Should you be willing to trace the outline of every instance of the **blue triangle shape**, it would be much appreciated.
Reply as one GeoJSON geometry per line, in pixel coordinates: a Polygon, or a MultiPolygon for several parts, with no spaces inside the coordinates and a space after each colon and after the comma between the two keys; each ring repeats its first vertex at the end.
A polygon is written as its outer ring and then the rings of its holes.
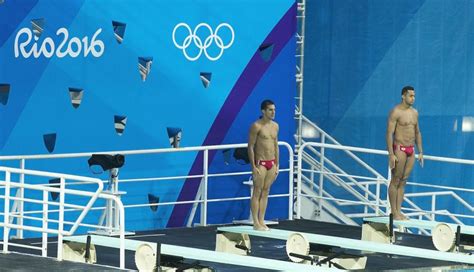
{"type": "Polygon", "coordinates": [[[226,149],[222,150],[222,151],[224,159],[224,163],[227,165],[231,164],[230,163],[231,157],[231,150],[233,149],[226,149]]]}
{"type": "Polygon", "coordinates": [[[116,132],[118,135],[122,135],[124,131],[126,126],[127,118],[126,116],[115,115],[114,118],[114,124],[116,132]]]}
{"type": "Polygon", "coordinates": [[[71,102],[74,108],[78,108],[80,105],[82,101],[83,95],[83,89],[77,88],[69,88],[69,91],[71,102]]]}
{"type": "Polygon", "coordinates": [[[212,73],[208,72],[201,72],[200,75],[200,77],[204,87],[207,88],[209,87],[211,81],[212,73]]]}
{"type": "Polygon", "coordinates": [[[56,133],[53,133],[49,134],[44,134],[43,137],[44,142],[45,146],[49,153],[52,153],[54,150],[56,142],[56,133]]]}
{"type": "Polygon", "coordinates": [[[121,22],[116,21],[112,21],[113,29],[115,38],[120,45],[123,41],[126,27],[126,24],[121,22]]]}
{"type": "Polygon", "coordinates": [[[151,66],[153,59],[153,57],[138,57],[138,66],[142,81],[145,81],[147,77],[151,70],[151,66]]]}
{"type": "MultiPolygon", "coordinates": [[[[49,184],[51,185],[50,187],[60,188],[60,178],[49,179],[49,184]]],[[[58,199],[59,193],[57,192],[50,192],[51,197],[54,201],[58,199]]]]}
{"type": "Polygon", "coordinates": [[[259,53],[262,58],[265,62],[267,62],[271,59],[273,51],[274,45],[275,44],[262,44],[259,48],[259,53]]]}
{"type": "MultiPolygon", "coordinates": [[[[152,194],[148,194],[148,198],[149,204],[155,204],[159,203],[160,198],[159,197],[152,194]]],[[[150,209],[154,212],[156,212],[158,207],[159,206],[150,206],[150,209]]]]}
{"type": "Polygon", "coordinates": [[[10,89],[10,84],[0,84],[0,103],[4,105],[6,105],[8,101],[10,89]]]}
{"type": "Polygon", "coordinates": [[[180,141],[181,141],[181,137],[182,129],[180,128],[171,127],[167,127],[167,132],[170,143],[171,146],[175,148],[179,147],[180,141]]]}
{"type": "Polygon", "coordinates": [[[37,18],[39,19],[35,19],[31,20],[32,29],[34,34],[36,38],[39,38],[43,32],[44,30],[44,22],[45,22],[44,18],[37,18]]]}

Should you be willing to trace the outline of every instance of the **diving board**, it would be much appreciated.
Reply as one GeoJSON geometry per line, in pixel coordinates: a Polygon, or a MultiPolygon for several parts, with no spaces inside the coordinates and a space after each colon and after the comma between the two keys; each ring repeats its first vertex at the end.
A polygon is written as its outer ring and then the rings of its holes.
{"type": "MultiPolygon", "coordinates": [[[[307,233],[301,233],[310,243],[363,251],[368,252],[380,253],[421,258],[430,259],[435,259],[444,261],[455,262],[470,264],[474,264],[474,257],[469,255],[446,252],[396,245],[389,245],[381,243],[344,238],[307,233]]],[[[258,231],[248,226],[233,226],[231,227],[219,227],[217,232],[225,232],[245,234],[249,235],[283,240],[287,240],[291,235],[298,232],[278,229],[271,229],[268,231],[258,231]]]]}
{"type": "MultiPolygon", "coordinates": [[[[412,219],[407,220],[393,220],[393,226],[399,226],[407,228],[415,228],[431,230],[435,228],[438,224],[445,224],[452,228],[452,229],[456,230],[459,225],[461,228],[461,233],[464,234],[474,235],[474,226],[454,224],[434,221],[422,220],[412,219]]],[[[364,218],[363,221],[366,222],[386,224],[389,224],[389,217],[385,216],[386,217],[374,217],[364,218]]]]}
{"type": "MultiPolygon", "coordinates": [[[[161,244],[160,252],[164,255],[168,255],[203,261],[250,267],[283,271],[339,271],[341,270],[335,269],[324,268],[301,264],[293,263],[288,261],[284,261],[248,256],[243,256],[220,252],[195,248],[165,244],[161,244]]],[[[148,248],[147,252],[156,253],[158,248],[158,244],[150,242],[129,239],[125,239],[125,249],[135,251],[148,248]]],[[[107,247],[118,248],[120,247],[120,239],[118,238],[105,236],[91,235],[91,243],[95,245],[107,247]]],[[[83,235],[81,236],[76,236],[64,237],[64,240],[79,243],[86,243],[87,235],[83,235]]],[[[153,255],[153,259],[156,261],[156,257],[153,255]]],[[[134,257],[137,261],[137,256],[134,257]]]]}
{"type": "Polygon", "coordinates": [[[390,220],[390,217],[372,217],[363,219],[364,223],[362,227],[362,240],[389,243],[393,242],[394,230],[393,232],[394,227],[423,229],[431,231],[432,239],[435,248],[441,251],[447,251],[451,252],[458,251],[472,251],[474,243],[474,227],[472,226],[433,221],[412,219],[406,220],[390,220]]]}

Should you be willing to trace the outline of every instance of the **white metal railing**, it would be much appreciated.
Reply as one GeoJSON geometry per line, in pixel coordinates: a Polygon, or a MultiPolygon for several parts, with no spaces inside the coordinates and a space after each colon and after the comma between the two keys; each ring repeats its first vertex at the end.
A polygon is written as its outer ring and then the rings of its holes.
{"type": "MultiPolygon", "coordinates": [[[[373,208],[376,211],[382,208],[389,210],[387,201],[382,201],[379,196],[381,195],[381,190],[387,190],[389,183],[387,178],[380,178],[380,176],[372,177],[333,172],[326,168],[322,168],[321,165],[317,165],[317,169],[303,169],[303,157],[308,154],[305,149],[318,148],[322,151],[312,154],[318,154],[322,162],[326,160],[324,157],[324,149],[340,150],[346,153],[350,152],[350,157],[355,156],[354,152],[387,156],[388,152],[384,150],[380,150],[321,143],[313,143],[309,142],[303,144],[298,151],[298,159],[297,164],[299,168],[297,184],[297,206],[296,217],[300,219],[301,213],[301,198],[306,197],[314,199],[322,199],[336,201],[343,207],[343,202],[360,205],[373,208]],[[366,198],[362,200],[337,199],[330,197],[324,192],[322,183],[323,179],[317,181],[313,178],[309,183],[314,183],[320,193],[318,194],[302,194],[301,189],[304,180],[302,176],[305,172],[321,174],[319,176],[329,177],[333,180],[339,178],[348,178],[348,181],[341,180],[347,186],[353,187],[356,186],[364,188],[364,192],[372,192],[371,187],[375,187],[375,194],[376,198],[371,198],[366,194],[366,198]]],[[[443,191],[435,191],[412,193],[405,194],[405,201],[409,206],[402,209],[411,213],[408,214],[426,218],[430,220],[435,220],[437,215],[443,215],[458,223],[462,223],[461,218],[474,218],[474,216],[450,212],[446,209],[437,209],[439,204],[438,199],[441,197],[448,197],[465,208],[471,213],[474,211],[474,206],[471,205],[456,192],[469,193],[474,193],[474,189],[469,189],[420,183],[408,182],[408,186],[415,186],[432,190],[445,190],[443,191]],[[418,198],[429,198],[430,204],[430,210],[420,208],[416,203],[418,198]]],[[[441,157],[424,155],[424,159],[439,162],[469,165],[474,165],[474,160],[441,157]]],[[[366,211],[361,214],[346,214],[354,218],[375,215],[378,213],[370,213],[366,211]]]]}
{"type": "MultiPolygon", "coordinates": [[[[0,181],[0,187],[5,188],[4,205],[4,222],[0,224],[4,229],[3,251],[8,252],[8,246],[24,247],[41,250],[43,256],[47,256],[47,242],[48,234],[58,234],[58,259],[62,261],[62,244],[64,235],[73,235],[78,226],[100,229],[105,227],[98,225],[81,223],[88,211],[97,210],[103,210],[105,207],[91,207],[97,198],[114,201],[119,209],[120,259],[120,268],[125,268],[125,208],[132,208],[148,206],[155,206],[185,204],[201,204],[202,212],[202,225],[207,225],[207,204],[213,202],[250,199],[250,197],[240,197],[213,199],[208,199],[207,188],[208,178],[213,177],[244,175],[249,175],[252,171],[229,173],[209,173],[208,169],[209,161],[209,151],[223,149],[247,147],[247,144],[233,144],[231,145],[224,145],[193,147],[139,150],[133,150],[85,153],[13,156],[0,156],[0,161],[15,160],[20,161],[20,166],[24,168],[28,160],[52,159],[90,157],[94,154],[111,154],[134,155],[200,151],[204,152],[203,161],[203,173],[199,175],[187,175],[149,178],[133,178],[125,180],[119,180],[120,183],[137,182],[148,182],[189,178],[200,178],[203,186],[202,197],[193,201],[183,201],[165,202],[153,204],[141,204],[123,205],[119,197],[103,192],[103,181],[98,179],[62,174],[40,171],[0,167],[0,172],[5,171],[5,181],[0,181]],[[14,245],[9,241],[10,229],[24,230],[42,233],[42,246],[38,247],[15,243],[14,245]],[[48,184],[26,184],[25,175],[42,176],[60,178],[59,189],[48,184]],[[65,194],[81,196],[87,196],[91,198],[85,207],[75,204],[65,203],[65,194]],[[94,192],[66,189],[66,185],[92,184],[98,184],[98,189],[94,192]],[[42,191],[42,199],[39,200],[24,198],[24,189],[42,191]],[[30,202],[44,205],[42,210],[24,211],[24,202],[30,202]],[[64,213],[77,211],[83,210],[75,222],[69,222],[65,220],[64,213]],[[26,225],[24,219],[38,220],[42,221],[42,227],[26,225]],[[51,192],[59,193],[59,203],[48,201],[48,195],[51,192]],[[11,181],[11,172],[19,175],[19,182],[11,181]],[[49,218],[48,213],[59,213],[58,220],[49,218]],[[16,196],[10,196],[12,188],[18,188],[16,196]],[[55,223],[59,226],[53,229],[48,227],[49,222],[55,223]],[[10,201],[14,201],[15,209],[10,210],[10,201]],[[68,231],[64,229],[64,225],[73,225],[68,231]],[[49,209],[51,205],[59,206],[59,209],[49,209]],[[12,216],[17,219],[16,225],[13,223],[12,216]],[[41,218],[30,216],[39,214],[41,218]]],[[[288,197],[288,218],[291,219],[293,215],[293,167],[294,163],[293,150],[287,142],[278,142],[279,146],[287,148],[289,160],[289,168],[280,170],[280,172],[288,172],[288,193],[270,195],[269,197],[288,197]]]]}
{"type": "MultiPolygon", "coordinates": [[[[100,152],[75,153],[63,154],[32,155],[20,156],[0,156],[0,161],[20,161],[20,166],[25,167],[28,160],[42,160],[53,159],[76,158],[89,157],[93,154],[121,154],[125,156],[134,155],[161,154],[169,153],[194,152],[203,152],[203,173],[195,175],[187,175],[169,176],[146,178],[141,178],[120,179],[118,183],[143,182],[153,182],[167,180],[173,180],[191,178],[201,178],[201,182],[205,190],[202,191],[203,196],[194,200],[162,202],[152,204],[148,203],[144,204],[136,204],[124,205],[125,208],[136,208],[148,206],[161,206],[185,204],[192,204],[196,205],[201,204],[201,213],[205,215],[201,217],[201,225],[207,225],[207,215],[208,203],[214,202],[250,199],[250,196],[246,197],[237,197],[214,199],[208,199],[207,195],[208,179],[212,177],[216,177],[242,175],[251,175],[252,171],[240,172],[216,173],[209,173],[208,164],[209,166],[209,151],[216,150],[220,150],[236,148],[244,148],[248,146],[245,142],[241,144],[215,145],[207,146],[174,148],[153,149],[139,150],[128,150],[100,152]]],[[[293,215],[293,171],[294,159],[292,155],[293,151],[292,147],[286,142],[278,142],[279,146],[287,149],[289,160],[289,167],[280,169],[280,172],[288,172],[288,193],[284,194],[278,194],[269,195],[270,198],[279,197],[288,197],[288,219],[291,219],[293,215]]],[[[24,213],[21,206],[17,204],[20,215],[24,213]]],[[[20,180],[25,178],[20,174],[20,180]]],[[[82,182],[79,184],[85,184],[88,182],[82,182]]],[[[76,183],[68,183],[71,185],[76,183]]]]}
{"type": "MultiPolygon", "coordinates": [[[[3,210],[0,214],[3,216],[3,222],[0,222],[0,227],[3,227],[3,240],[1,243],[3,247],[3,253],[9,253],[9,246],[40,250],[43,257],[47,257],[48,234],[57,235],[58,240],[57,259],[62,260],[62,250],[63,236],[69,236],[74,234],[79,226],[84,226],[99,227],[88,224],[83,224],[82,222],[91,210],[97,199],[109,199],[115,202],[119,211],[120,222],[119,227],[119,235],[123,240],[125,236],[125,219],[124,208],[119,198],[115,196],[102,193],[103,187],[103,182],[98,179],[79,176],[32,170],[20,169],[5,167],[0,167],[0,173],[4,173],[4,180],[0,180],[0,186],[4,191],[4,195],[0,197],[4,199],[3,210]],[[39,233],[41,233],[42,242],[40,247],[36,246],[27,245],[10,241],[10,229],[24,230],[39,233]],[[25,202],[38,204],[42,206],[41,217],[27,216],[24,212],[10,211],[10,203],[13,199],[22,208],[25,202]],[[59,188],[40,184],[29,184],[25,183],[25,175],[32,176],[54,178],[60,179],[59,188]],[[85,182],[97,184],[97,191],[91,192],[70,189],[66,189],[66,180],[74,180],[80,182],[85,182]],[[88,199],[87,204],[84,206],[66,203],[66,195],[84,197],[88,199]],[[72,207],[74,211],[81,211],[79,215],[74,222],[65,222],[66,207],[72,207]],[[48,197],[51,192],[59,193],[59,202],[48,201],[48,197]],[[37,191],[41,192],[37,199],[34,194],[27,198],[24,193],[25,190],[37,191]],[[11,195],[13,189],[24,192],[20,197],[11,195]],[[12,174],[20,174],[20,182],[12,181],[12,174]],[[58,220],[49,218],[50,213],[58,213],[58,220]],[[24,220],[17,220],[20,219],[30,219],[31,225],[26,224],[24,220]],[[49,206],[57,206],[60,208],[51,210],[49,206]],[[68,230],[64,228],[66,224],[72,225],[68,230]],[[49,223],[55,223],[57,227],[51,227],[49,223]],[[41,228],[36,223],[36,221],[41,221],[41,228]],[[16,224],[11,218],[17,217],[16,224]]],[[[120,246],[120,267],[125,269],[125,246],[124,239],[120,246]]]]}
{"type": "MultiPolygon", "coordinates": [[[[368,185],[361,183],[353,177],[349,175],[340,167],[325,156],[325,149],[321,148],[319,151],[312,147],[309,148],[303,152],[303,161],[312,167],[313,172],[310,172],[310,181],[308,184],[312,189],[316,187],[321,198],[325,192],[323,179],[327,179],[337,186],[341,186],[345,188],[347,192],[360,201],[366,201],[368,204],[374,202],[375,205],[367,205],[363,208],[367,213],[369,209],[374,210],[376,215],[382,212],[380,208],[385,206],[380,206],[384,201],[380,199],[380,195],[374,194],[368,187],[368,185]],[[318,172],[313,171],[317,169],[325,169],[319,173],[319,179],[316,183],[314,180],[315,176],[318,172]],[[348,183],[343,180],[344,177],[348,179],[348,183]],[[341,176],[334,175],[337,173],[341,174],[341,176]],[[332,175],[324,174],[328,172],[332,175]]],[[[301,131],[303,138],[319,138],[321,143],[329,143],[337,145],[341,145],[338,141],[323,130],[303,115],[302,117],[303,125],[301,131]]],[[[373,175],[372,178],[376,180],[385,180],[383,176],[352,152],[348,150],[342,151],[356,163],[373,175]]],[[[319,211],[323,210],[323,202],[317,201],[319,211]]],[[[338,206],[351,205],[352,204],[337,201],[338,206]]],[[[330,208],[325,210],[331,213],[330,208]]],[[[307,141],[301,140],[302,144],[307,141]]],[[[339,217],[335,215],[337,219],[339,217]]]]}
{"type": "MultiPolygon", "coordinates": [[[[304,152],[303,161],[311,165],[313,169],[325,169],[319,173],[319,184],[322,185],[324,177],[338,186],[344,186],[347,192],[351,194],[356,198],[360,200],[360,193],[364,194],[367,203],[373,203],[373,205],[364,205],[364,214],[347,214],[351,217],[370,216],[369,209],[375,211],[375,215],[382,213],[381,208],[385,208],[387,214],[388,212],[388,201],[381,199],[379,194],[380,190],[376,189],[374,195],[370,189],[371,185],[379,186],[380,182],[378,183],[374,182],[370,183],[370,180],[376,180],[384,182],[388,187],[388,182],[391,174],[389,170],[386,178],[348,149],[342,151],[353,159],[354,163],[362,167],[372,174],[372,177],[366,177],[365,180],[359,181],[355,175],[349,175],[340,167],[330,160],[324,155],[325,149],[323,148],[319,151],[312,147],[308,147],[310,152],[304,152]],[[320,162],[316,164],[313,156],[318,157],[320,162]],[[348,190],[346,184],[355,188],[348,190]],[[326,165],[330,166],[333,170],[329,170],[326,165]],[[331,175],[324,174],[329,171],[331,175]],[[353,191],[357,188],[360,192],[353,191]],[[343,178],[349,179],[344,182],[343,178]],[[337,176],[338,173],[342,175],[337,176]]],[[[341,144],[314,123],[304,116],[303,117],[304,124],[302,130],[304,136],[305,130],[309,129],[309,134],[310,138],[319,138],[321,143],[331,143],[335,145],[342,146],[341,144]]],[[[406,210],[418,211],[422,209],[409,198],[405,197],[405,203],[409,206],[406,210]]],[[[308,186],[315,187],[314,176],[315,172],[311,172],[311,181],[308,186]]],[[[345,203],[337,201],[338,206],[352,205],[352,203],[345,203]]],[[[318,188],[319,192],[319,197],[323,195],[324,187],[318,188]]],[[[426,213],[419,216],[428,219],[432,218],[426,213]]],[[[317,202],[321,211],[323,202],[317,202]]],[[[430,185],[432,188],[436,188],[435,185],[430,185]]]]}

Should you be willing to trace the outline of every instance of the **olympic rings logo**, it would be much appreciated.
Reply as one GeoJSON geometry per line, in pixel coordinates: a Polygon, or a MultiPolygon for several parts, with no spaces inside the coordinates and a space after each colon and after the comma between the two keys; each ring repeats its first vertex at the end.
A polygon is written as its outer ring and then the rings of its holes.
{"type": "Polygon", "coordinates": [[[192,32],[190,26],[185,23],[179,23],[174,27],[172,35],[173,40],[174,44],[177,48],[182,50],[185,57],[190,61],[195,61],[200,58],[203,52],[208,59],[212,61],[215,61],[221,58],[225,49],[227,49],[233,44],[234,40],[234,30],[230,25],[226,23],[222,23],[218,25],[214,32],[212,28],[208,24],[204,23],[199,23],[192,32]],[[230,43],[225,44],[222,38],[218,35],[220,28],[226,28],[230,31],[231,35],[230,43]],[[185,28],[188,34],[180,44],[176,41],[176,31],[181,28],[185,28]],[[211,56],[207,50],[214,42],[219,49],[219,53],[215,56],[211,56]],[[203,42],[201,38],[197,34],[198,30],[202,28],[206,28],[209,32],[209,36],[206,37],[203,42]],[[187,50],[191,45],[192,42],[200,51],[194,56],[190,56],[187,50]]]}

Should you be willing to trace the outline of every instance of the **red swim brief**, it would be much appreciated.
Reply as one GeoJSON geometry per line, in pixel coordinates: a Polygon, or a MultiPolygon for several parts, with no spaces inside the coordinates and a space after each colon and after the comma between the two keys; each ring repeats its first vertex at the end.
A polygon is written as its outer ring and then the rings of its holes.
{"type": "Polygon", "coordinates": [[[412,145],[408,146],[404,146],[400,144],[394,144],[393,147],[394,151],[397,150],[399,150],[405,152],[407,156],[411,156],[414,152],[414,146],[412,145]]]}
{"type": "Polygon", "coordinates": [[[258,165],[264,166],[267,170],[270,170],[276,163],[276,159],[272,159],[274,160],[259,160],[255,163],[258,165]]]}

